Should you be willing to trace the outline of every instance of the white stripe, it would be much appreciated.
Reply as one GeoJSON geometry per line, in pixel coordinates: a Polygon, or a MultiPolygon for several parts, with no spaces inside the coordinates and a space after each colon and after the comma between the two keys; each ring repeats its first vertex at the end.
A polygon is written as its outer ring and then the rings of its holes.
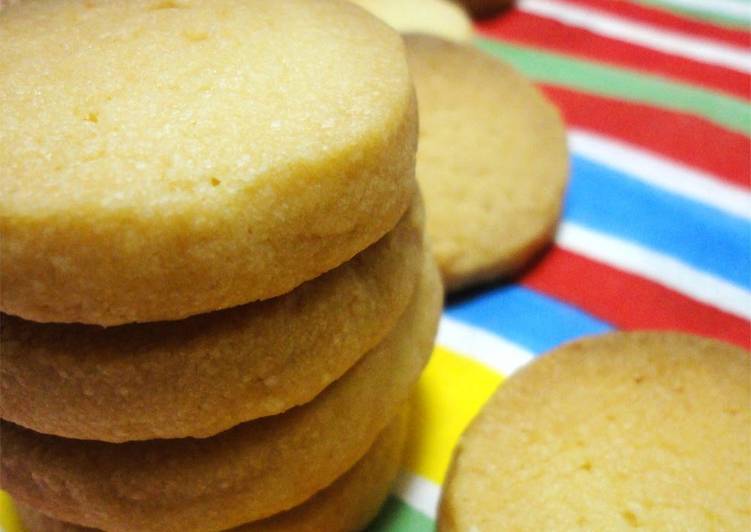
{"type": "Polygon", "coordinates": [[[570,129],[568,134],[569,144],[574,153],[588,159],[625,173],[632,177],[641,181],[745,219],[751,221],[751,193],[744,188],[723,182],[716,176],[689,167],[613,139],[579,129],[570,129]]]}
{"type": "Polygon", "coordinates": [[[433,482],[421,476],[407,472],[402,472],[396,481],[393,490],[394,494],[410,506],[435,521],[441,493],[441,487],[433,482]]]}
{"type": "Polygon", "coordinates": [[[519,8],[532,14],[553,19],[568,25],[585,29],[604,36],[650,48],[667,53],[738,70],[742,72],[751,73],[751,53],[746,49],[704,38],[692,36],[615,16],[599,11],[563,3],[557,0],[521,0],[518,4],[519,8]]]}
{"type": "Polygon", "coordinates": [[[696,269],[672,257],[627,241],[586,228],[572,222],[562,222],[555,240],[560,247],[627,272],[635,274],[677,291],[694,299],[746,319],[751,319],[751,292],[743,288],[710,274],[696,269]]]}
{"type": "Polygon", "coordinates": [[[751,5],[742,1],[734,0],[661,0],[665,3],[684,8],[710,12],[721,15],[743,19],[751,21],[751,5]]]}
{"type": "Polygon", "coordinates": [[[504,376],[508,376],[533,358],[533,354],[529,351],[492,333],[455,320],[444,315],[441,319],[436,342],[440,345],[450,349],[457,354],[464,356],[482,364],[504,376]]]}

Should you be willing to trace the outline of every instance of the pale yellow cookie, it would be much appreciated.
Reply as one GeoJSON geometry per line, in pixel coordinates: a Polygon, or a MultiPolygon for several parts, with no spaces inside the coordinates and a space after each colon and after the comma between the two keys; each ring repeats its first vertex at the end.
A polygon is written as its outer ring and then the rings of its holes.
{"type": "Polygon", "coordinates": [[[406,38],[410,67],[417,90],[420,118],[420,136],[417,160],[417,175],[425,198],[427,214],[427,231],[448,291],[472,284],[515,273],[550,241],[560,215],[568,171],[567,151],[564,127],[558,112],[531,83],[507,65],[476,49],[427,36],[412,35],[406,38]]]}
{"type": "Polygon", "coordinates": [[[177,532],[223,529],[258,520],[298,505],[350,469],[404,404],[430,354],[442,304],[442,289],[432,258],[426,257],[425,269],[412,302],[393,331],[350,370],[310,402],[282,414],[246,423],[207,439],[156,440],[118,444],[67,439],[39,434],[3,421],[0,429],[0,486],[11,494],[16,500],[54,518],[100,529],[177,532]]]}
{"type": "Polygon", "coordinates": [[[414,205],[394,230],[350,261],[278,298],[172,322],[127,325],[105,329],[89,325],[39,324],[4,315],[0,329],[0,417],[39,432],[73,438],[119,442],[157,438],[206,437],[253,419],[275,414],[309,401],[385,337],[409,303],[424,261],[422,248],[423,208],[417,194],[414,205]]]}
{"type": "Polygon", "coordinates": [[[424,33],[438,36],[458,42],[468,42],[472,39],[473,33],[472,23],[468,15],[460,5],[449,0],[376,0],[351,0],[380,18],[395,29],[403,33],[424,33]]]}
{"type": "Polygon", "coordinates": [[[276,296],[343,263],[393,228],[408,206],[415,187],[413,181],[416,122],[413,93],[400,36],[371,15],[345,1],[269,0],[53,0],[21,2],[0,11],[0,275],[2,283],[0,310],[39,322],[79,322],[105,325],[175,319],[276,296]]]}
{"type": "Polygon", "coordinates": [[[683,334],[663,332],[612,333],[575,342],[538,359],[505,382],[461,438],[444,488],[438,530],[479,532],[561,530],[751,530],[751,356],[740,349],[721,342],[683,334]]]}
{"type": "MultiPolygon", "coordinates": [[[[388,495],[389,489],[398,472],[407,430],[407,414],[403,413],[383,430],[368,452],[348,471],[333,483],[297,507],[265,519],[233,528],[231,532],[350,532],[363,529],[373,518],[388,495]]],[[[19,505],[18,510],[27,532],[89,532],[93,530],[50,518],[29,507],[19,505]]]]}

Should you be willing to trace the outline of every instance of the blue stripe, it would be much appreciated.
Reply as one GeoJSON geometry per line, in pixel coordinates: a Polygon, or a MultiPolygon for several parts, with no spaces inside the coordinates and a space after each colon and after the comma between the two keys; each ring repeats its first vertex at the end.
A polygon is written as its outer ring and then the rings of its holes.
{"type": "Polygon", "coordinates": [[[572,177],[565,206],[564,219],[635,242],[674,257],[701,270],[705,271],[747,288],[751,288],[751,223],[716,209],[652,186],[632,178],[628,175],[575,155],[572,161],[572,177]]]}
{"type": "Polygon", "coordinates": [[[450,305],[445,311],[447,316],[490,331],[524,347],[536,354],[540,354],[556,347],[563,342],[572,340],[585,335],[598,334],[610,331],[613,327],[572,306],[518,285],[509,285],[487,291],[465,300],[450,305]]]}

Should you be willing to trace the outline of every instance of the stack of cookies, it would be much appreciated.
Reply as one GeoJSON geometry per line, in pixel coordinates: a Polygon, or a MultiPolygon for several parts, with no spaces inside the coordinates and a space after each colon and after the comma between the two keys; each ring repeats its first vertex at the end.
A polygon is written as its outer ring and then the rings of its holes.
{"type": "Polygon", "coordinates": [[[423,244],[423,210],[415,182],[416,107],[402,42],[395,32],[356,6],[343,1],[191,0],[51,0],[19,3],[0,11],[0,241],[3,315],[0,359],[1,485],[15,497],[29,530],[224,530],[347,530],[361,527],[374,515],[395,475],[405,435],[405,402],[431,351],[442,300],[439,275],[423,244]]]}

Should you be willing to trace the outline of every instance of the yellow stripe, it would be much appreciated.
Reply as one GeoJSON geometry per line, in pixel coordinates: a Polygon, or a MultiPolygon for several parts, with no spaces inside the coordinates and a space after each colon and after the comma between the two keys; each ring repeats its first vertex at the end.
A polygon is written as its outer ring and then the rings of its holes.
{"type": "Polygon", "coordinates": [[[23,532],[20,522],[17,517],[11,498],[6,492],[0,490],[0,528],[5,532],[23,532]]]}
{"type": "Polygon", "coordinates": [[[439,346],[435,350],[432,358],[420,380],[413,398],[411,428],[405,458],[405,469],[441,484],[450,462],[453,449],[459,437],[469,423],[502,381],[503,377],[479,363],[439,346]]]}

